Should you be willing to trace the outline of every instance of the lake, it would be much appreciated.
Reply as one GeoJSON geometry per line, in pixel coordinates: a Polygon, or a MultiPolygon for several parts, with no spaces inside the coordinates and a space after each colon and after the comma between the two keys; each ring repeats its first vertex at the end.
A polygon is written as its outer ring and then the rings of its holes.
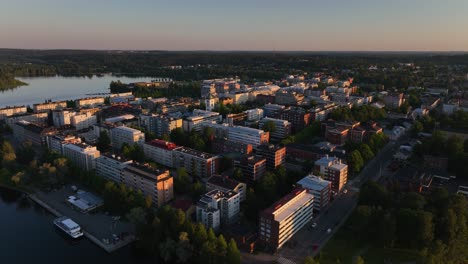
{"type": "Polygon", "coordinates": [[[57,263],[64,264],[75,263],[79,264],[96,263],[111,263],[115,264],[132,263],[141,263],[132,255],[133,251],[130,246],[120,249],[110,255],[84,237],[77,240],[72,240],[55,227],[52,222],[54,217],[44,209],[22,194],[21,193],[0,187],[0,263],[45,263],[50,264],[57,263]]]}
{"type": "Polygon", "coordinates": [[[83,97],[87,97],[87,94],[102,93],[109,93],[109,82],[119,80],[125,83],[143,81],[150,81],[152,77],[141,77],[137,78],[127,77],[121,77],[109,75],[106,75],[102,77],[93,76],[92,78],[86,77],[62,77],[58,76],[52,77],[38,77],[16,78],[18,79],[29,84],[29,85],[6,91],[0,91],[0,107],[19,105],[30,105],[43,102],[48,99],[57,100],[66,100],[75,99],[83,97]]]}

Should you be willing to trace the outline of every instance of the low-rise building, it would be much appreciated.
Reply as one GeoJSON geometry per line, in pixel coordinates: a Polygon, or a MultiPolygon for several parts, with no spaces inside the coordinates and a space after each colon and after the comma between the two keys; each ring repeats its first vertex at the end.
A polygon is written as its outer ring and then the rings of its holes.
{"type": "Polygon", "coordinates": [[[174,198],[173,187],[173,177],[170,175],[168,170],[159,170],[146,165],[142,165],[134,163],[125,167],[122,175],[124,184],[136,190],[140,190],[145,197],[150,196],[154,206],[159,207],[169,202],[174,198]]]}
{"type": "Polygon", "coordinates": [[[271,249],[275,250],[282,247],[289,239],[306,225],[313,218],[313,206],[314,196],[307,191],[306,189],[298,187],[289,194],[284,197],[271,206],[260,213],[259,228],[259,240],[271,249]]]}
{"type": "Polygon", "coordinates": [[[328,206],[330,202],[331,194],[331,182],[323,179],[312,174],[303,178],[297,182],[297,185],[304,188],[308,190],[308,192],[314,195],[314,210],[320,211],[328,206]]]}

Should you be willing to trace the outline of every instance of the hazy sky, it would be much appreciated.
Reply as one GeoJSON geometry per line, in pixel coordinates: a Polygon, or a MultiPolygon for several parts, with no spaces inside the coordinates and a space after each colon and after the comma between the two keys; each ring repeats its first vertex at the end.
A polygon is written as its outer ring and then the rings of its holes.
{"type": "Polygon", "coordinates": [[[0,48],[77,49],[149,49],[182,50],[356,50],[367,50],[468,51],[468,0],[280,0],[144,0],[0,0],[0,48]]]}

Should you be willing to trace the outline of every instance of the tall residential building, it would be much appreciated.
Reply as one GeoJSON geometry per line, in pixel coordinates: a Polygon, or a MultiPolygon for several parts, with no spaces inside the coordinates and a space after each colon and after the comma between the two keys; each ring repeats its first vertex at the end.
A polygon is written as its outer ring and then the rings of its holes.
{"type": "Polygon", "coordinates": [[[97,117],[88,111],[87,113],[79,113],[71,117],[70,122],[71,120],[71,124],[76,130],[80,130],[85,129],[97,124],[97,117]]]}
{"type": "Polygon", "coordinates": [[[172,168],[174,167],[173,160],[173,155],[172,150],[179,148],[176,144],[162,140],[156,139],[149,142],[146,142],[143,146],[144,153],[147,158],[151,159],[156,162],[165,166],[172,168]]]}
{"type": "Polygon", "coordinates": [[[311,220],[313,216],[313,204],[314,196],[305,189],[300,187],[295,189],[289,194],[284,197],[271,206],[260,213],[259,230],[259,240],[272,249],[277,249],[282,247],[288,240],[311,220]]]}
{"type": "Polygon", "coordinates": [[[270,131],[270,138],[278,140],[281,140],[287,138],[291,133],[291,123],[285,120],[277,119],[266,117],[259,121],[259,128],[262,129],[269,123],[273,123],[275,127],[274,131],[270,131]]]}
{"type": "Polygon", "coordinates": [[[283,105],[273,104],[269,103],[269,104],[264,105],[263,109],[264,111],[264,115],[267,117],[273,117],[273,118],[278,116],[279,115],[281,111],[285,109],[285,106],[283,105]]]}
{"type": "Polygon", "coordinates": [[[119,157],[114,156],[116,155],[103,155],[96,159],[96,174],[114,182],[119,183],[117,184],[123,183],[123,171],[128,165],[132,164],[132,161],[119,157]]]}
{"type": "Polygon", "coordinates": [[[66,144],[63,148],[63,155],[70,159],[70,161],[80,168],[87,171],[91,170],[95,168],[95,161],[100,155],[100,153],[95,146],[91,146],[84,143],[79,143],[75,144],[66,144]]]}
{"type": "Polygon", "coordinates": [[[206,188],[208,191],[217,190],[215,189],[220,190],[225,192],[232,191],[239,193],[240,199],[240,201],[245,201],[246,199],[247,192],[247,188],[246,184],[233,179],[226,176],[220,175],[214,175],[210,177],[206,183],[206,188]]]}
{"type": "Polygon", "coordinates": [[[218,231],[221,224],[225,225],[229,225],[234,223],[238,221],[239,217],[240,209],[240,196],[237,192],[233,191],[223,191],[215,189],[215,190],[210,191],[201,197],[197,204],[196,213],[197,221],[202,223],[208,228],[212,228],[218,231]]]}
{"type": "Polygon", "coordinates": [[[311,113],[309,112],[300,107],[291,107],[289,108],[284,110],[280,112],[279,117],[279,119],[285,120],[289,121],[292,125],[292,127],[296,132],[301,130],[310,124],[311,118],[311,113]]]}
{"type": "Polygon", "coordinates": [[[194,176],[205,178],[209,177],[218,172],[219,164],[220,157],[207,153],[195,150],[190,148],[184,147],[180,147],[172,151],[173,155],[173,165],[175,168],[184,167],[188,173],[194,176]]]}
{"type": "Polygon", "coordinates": [[[327,155],[316,161],[314,169],[319,172],[323,175],[324,179],[330,181],[332,184],[332,190],[339,192],[347,182],[348,172],[348,165],[344,164],[339,158],[334,157],[330,157],[327,155]]]}
{"type": "Polygon", "coordinates": [[[276,145],[270,144],[266,145],[267,144],[259,146],[256,150],[256,154],[266,158],[266,165],[268,170],[273,171],[277,168],[282,165],[286,162],[286,148],[284,145],[283,147],[276,145]]]}
{"type": "Polygon", "coordinates": [[[64,153],[64,146],[68,144],[76,144],[81,143],[81,139],[72,135],[50,135],[52,136],[47,136],[46,140],[49,150],[53,151],[61,155],[65,154],[64,153]]]}
{"type": "Polygon", "coordinates": [[[330,201],[331,195],[331,187],[332,183],[317,176],[311,174],[303,178],[297,182],[297,185],[304,188],[308,190],[308,192],[314,195],[314,210],[319,211],[322,209],[327,207],[330,201]]]}
{"type": "Polygon", "coordinates": [[[266,159],[261,157],[255,156],[245,156],[238,160],[235,160],[234,164],[235,168],[237,168],[241,169],[244,178],[246,183],[250,184],[248,185],[253,185],[256,181],[260,180],[263,175],[265,174],[266,170],[266,159]]]}
{"type": "Polygon", "coordinates": [[[246,113],[248,122],[249,121],[257,121],[263,118],[264,116],[264,110],[259,108],[254,108],[256,109],[252,109],[244,111],[244,113],[246,113]]]}
{"type": "Polygon", "coordinates": [[[7,117],[13,116],[14,115],[27,113],[27,109],[26,106],[13,106],[11,107],[7,106],[9,107],[0,108],[0,120],[4,120],[7,117]]]}
{"type": "Polygon", "coordinates": [[[150,132],[155,133],[156,137],[161,138],[165,135],[170,135],[171,131],[177,128],[181,128],[183,123],[181,118],[177,118],[166,115],[156,115],[153,114],[149,115],[140,115],[140,126],[144,127],[150,132]]]}
{"type": "Polygon", "coordinates": [[[159,207],[167,203],[174,198],[173,187],[173,177],[170,175],[168,170],[158,170],[146,165],[141,165],[134,163],[125,167],[122,175],[124,184],[136,190],[140,190],[145,197],[150,196],[155,206],[159,207]]]}
{"type": "Polygon", "coordinates": [[[57,127],[65,126],[66,125],[70,125],[70,122],[71,118],[75,113],[69,109],[63,109],[61,110],[54,110],[52,111],[52,115],[53,125],[57,127]]]}
{"type": "Polygon", "coordinates": [[[36,112],[46,111],[53,110],[58,110],[63,109],[67,107],[67,102],[65,101],[59,101],[55,102],[47,102],[33,105],[33,111],[36,112]]]}
{"type": "Polygon", "coordinates": [[[124,143],[125,143],[131,146],[135,144],[139,144],[140,145],[144,143],[145,139],[145,134],[139,130],[123,126],[118,126],[120,127],[113,128],[111,131],[111,138],[112,144],[115,149],[120,149],[124,143]]]}

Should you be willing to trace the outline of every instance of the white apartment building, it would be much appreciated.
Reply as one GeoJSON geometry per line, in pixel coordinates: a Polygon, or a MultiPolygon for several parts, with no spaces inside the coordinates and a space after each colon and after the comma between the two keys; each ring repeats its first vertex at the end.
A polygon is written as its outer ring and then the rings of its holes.
{"type": "Polygon", "coordinates": [[[88,145],[84,143],[79,143],[77,144],[66,144],[63,148],[63,155],[70,159],[74,164],[84,170],[91,170],[95,168],[95,160],[100,156],[100,152],[93,146],[88,145]]]}
{"type": "Polygon", "coordinates": [[[35,112],[39,112],[49,110],[58,110],[63,109],[67,107],[67,102],[65,101],[59,101],[55,102],[47,102],[33,105],[33,111],[35,112]]]}
{"type": "Polygon", "coordinates": [[[254,147],[264,144],[269,142],[269,133],[262,130],[248,127],[240,126],[230,126],[227,124],[222,124],[212,123],[206,122],[201,125],[213,128],[217,137],[220,138],[225,138],[230,141],[241,142],[246,144],[250,144],[254,147]]]}
{"type": "Polygon", "coordinates": [[[334,191],[339,192],[347,182],[348,170],[348,165],[344,164],[339,158],[334,157],[330,157],[327,155],[316,161],[314,169],[322,174],[324,178],[332,183],[332,188],[334,191]]]}
{"type": "Polygon", "coordinates": [[[91,113],[80,113],[82,114],[77,114],[71,117],[70,121],[72,126],[75,127],[76,130],[80,130],[91,127],[97,124],[97,117],[91,113]]]}
{"type": "Polygon", "coordinates": [[[0,108],[0,120],[3,120],[7,118],[5,117],[9,117],[18,114],[22,114],[27,113],[27,109],[26,106],[14,106],[10,107],[0,108]]]}
{"type": "Polygon", "coordinates": [[[263,118],[264,116],[264,110],[259,108],[254,108],[256,109],[252,109],[244,111],[247,115],[247,120],[250,121],[257,121],[263,118]]]}
{"type": "Polygon", "coordinates": [[[76,113],[72,111],[67,109],[63,109],[61,110],[54,110],[52,111],[52,115],[53,125],[57,127],[65,126],[66,125],[70,125],[71,121],[70,121],[72,116],[76,113]]]}
{"type": "Polygon", "coordinates": [[[109,180],[119,184],[123,182],[123,171],[128,165],[132,164],[132,161],[121,158],[114,155],[102,155],[96,159],[96,174],[105,178],[109,180]]]}
{"type": "Polygon", "coordinates": [[[270,207],[261,212],[260,216],[259,231],[259,239],[264,243],[275,249],[281,248],[286,242],[312,219],[313,215],[313,204],[314,196],[305,189],[303,188],[297,188],[270,207]]]}
{"type": "Polygon", "coordinates": [[[145,156],[150,159],[158,163],[168,167],[172,168],[174,167],[173,160],[173,150],[179,148],[178,146],[173,143],[162,140],[157,139],[143,144],[143,148],[145,156]]]}
{"type": "Polygon", "coordinates": [[[64,146],[68,144],[77,144],[81,143],[81,139],[72,135],[65,135],[67,136],[59,135],[55,135],[51,136],[47,136],[46,140],[49,150],[54,151],[62,155],[64,154],[64,146]]]}
{"type": "Polygon", "coordinates": [[[202,197],[197,204],[196,211],[197,221],[202,223],[208,228],[212,228],[215,230],[219,230],[221,224],[225,225],[229,225],[234,223],[238,221],[239,214],[240,210],[240,196],[237,192],[231,191],[212,190],[202,196],[202,197]]]}
{"type": "Polygon", "coordinates": [[[332,183],[312,174],[303,178],[297,182],[297,185],[302,187],[308,190],[308,192],[314,195],[314,210],[319,211],[322,209],[327,207],[330,201],[331,195],[331,187],[332,183]]]}
{"type": "Polygon", "coordinates": [[[173,149],[173,167],[175,168],[184,167],[188,173],[194,176],[205,178],[209,177],[218,172],[219,161],[220,157],[207,153],[195,150],[190,148],[184,147],[173,149]]]}
{"type": "Polygon", "coordinates": [[[145,140],[145,136],[144,133],[139,130],[128,127],[122,126],[120,126],[115,128],[111,129],[111,138],[112,144],[115,149],[120,149],[124,143],[125,143],[131,146],[135,144],[139,144],[139,145],[143,144],[145,140]]]}
{"type": "Polygon", "coordinates": [[[271,122],[275,125],[275,130],[271,132],[270,133],[270,138],[278,140],[281,140],[287,138],[291,133],[291,127],[292,127],[291,123],[286,120],[285,120],[266,117],[259,121],[259,129],[263,129],[267,123],[271,122]]]}
{"type": "Polygon", "coordinates": [[[197,131],[201,131],[202,125],[205,122],[220,122],[222,117],[219,113],[196,109],[192,112],[192,116],[188,117],[184,120],[183,121],[183,129],[185,132],[189,132],[193,130],[197,131]]]}
{"type": "Polygon", "coordinates": [[[90,97],[88,98],[83,98],[75,100],[76,107],[80,108],[85,107],[94,107],[102,105],[104,105],[105,99],[104,97],[90,97]]]}

